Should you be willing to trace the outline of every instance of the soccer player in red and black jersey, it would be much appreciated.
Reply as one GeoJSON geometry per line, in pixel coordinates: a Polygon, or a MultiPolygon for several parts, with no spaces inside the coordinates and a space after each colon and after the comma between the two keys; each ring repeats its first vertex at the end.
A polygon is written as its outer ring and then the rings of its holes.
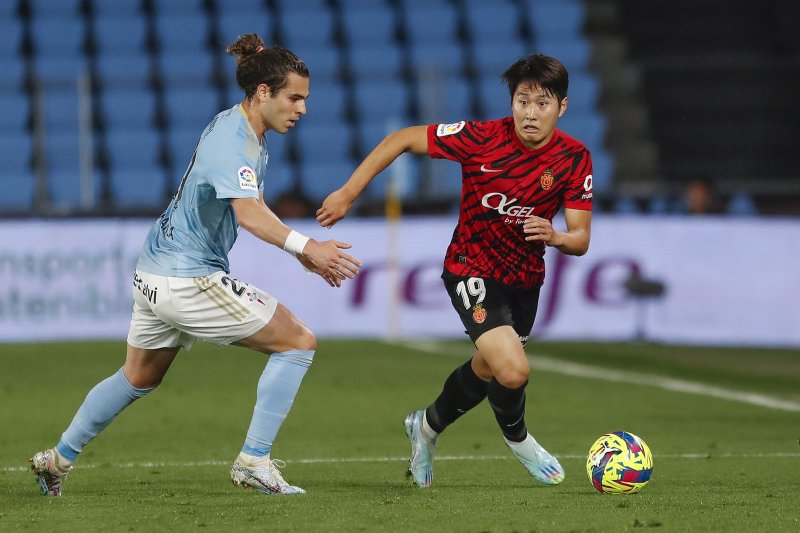
{"type": "Polygon", "coordinates": [[[453,304],[476,348],[473,357],[449,375],[438,398],[425,409],[410,413],[404,423],[412,445],[410,474],[417,485],[424,488],[432,482],[432,459],[439,434],[464,413],[488,398],[509,448],[537,481],[550,485],[561,483],[565,475],[561,465],[529,434],[525,422],[525,391],[530,370],[524,347],[532,328],[545,272],[544,254],[546,245],[570,255],[585,255],[590,241],[592,190],[592,166],[590,153],[583,144],[555,127],[567,108],[568,73],[558,60],[536,53],[516,62],[501,76],[509,89],[512,115],[499,120],[408,127],[390,134],[364,159],[343,187],[328,196],[316,216],[322,226],[329,227],[345,216],[354,201],[373,178],[405,151],[460,162],[463,180],[459,220],[445,257],[443,279],[453,304]],[[557,211],[563,207],[567,231],[555,231],[551,222],[557,211]]]}

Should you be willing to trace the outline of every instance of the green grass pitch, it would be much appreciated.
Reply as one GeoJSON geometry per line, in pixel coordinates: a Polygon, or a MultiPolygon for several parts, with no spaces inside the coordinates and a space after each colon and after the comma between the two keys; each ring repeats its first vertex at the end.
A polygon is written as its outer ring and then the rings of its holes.
{"type": "Polygon", "coordinates": [[[468,342],[410,344],[322,339],[314,362],[272,452],[286,461],[285,478],[309,491],[303,496],[275,497],[231,486],[227,471],[242,443],[253,407],[256,383],[266,358],[243,349],[201,345],[179,356],[161,387],[129,408],[85,450],[66,482],[60,498],[42,498],[26,463],[32,453],[55,444],[89,389],[121,366],[125,345],[120,342],[0,345],[0,531],[538,531],[633,531],[648,527],[661,531],[800,531],[800,350],[698,348],[641,344],[568,343],[529,343],[534,368],[528,390],[527,427],[547,449],[560,457],[567,476],[556,488],[537,485],[507,451],[486,402],[448,429],[439,442],[433,487],[423,491],[412,486],[405,476],[409,446],[401,424],[406,413],[432,402],[449,372],[472,353],[468,342]],[[631,431],[646,440],[654,454],[654,477],[639,495],[603,496],[590,487],[584,467],[587,449],[600,434],[616,430],[631,431]],[[776,405],[758,404],[765,398],[776,405]]]}

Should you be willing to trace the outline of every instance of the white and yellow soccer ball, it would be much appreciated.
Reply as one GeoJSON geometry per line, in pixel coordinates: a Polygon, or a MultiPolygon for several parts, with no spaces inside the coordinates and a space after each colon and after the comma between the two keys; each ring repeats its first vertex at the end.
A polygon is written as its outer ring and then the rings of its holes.
{"type": "Polygon", "coordinates": [[[619,431],[603,435],[595,441],[591,447],[587,458],[586,469],[589,480],[598,492],[609,494],[624,494],[637,493],[649,482],[653,469],[653,457],[647,444],[640,437],[628,432],[619,431]]]}

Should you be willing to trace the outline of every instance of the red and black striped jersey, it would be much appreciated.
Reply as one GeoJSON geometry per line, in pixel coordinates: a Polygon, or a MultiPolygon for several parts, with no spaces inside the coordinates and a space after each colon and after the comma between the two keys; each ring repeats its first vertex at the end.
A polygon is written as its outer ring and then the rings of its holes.
{"type": "Polygon", "coordinates": [[[512,116],[502,119],[482,122],[472,121],[428,126],[428,151],[431,157],[456,161],[462,164],[462,187],[459,220],[446,254],[444,268],[454,275],[490,278],[510,286],[532,288],[544,282],[544,261],[545,247],[543,243],[524,241],[523,224],[527,217],[534,215],[551,220],[562,206],[572,209],[591,210],[592,196],[592,166],[590,153],[582,143],[559,130],[555,130],[552,140],[547,145],[535,150],[526,149],[516,134],[512,116]]]}

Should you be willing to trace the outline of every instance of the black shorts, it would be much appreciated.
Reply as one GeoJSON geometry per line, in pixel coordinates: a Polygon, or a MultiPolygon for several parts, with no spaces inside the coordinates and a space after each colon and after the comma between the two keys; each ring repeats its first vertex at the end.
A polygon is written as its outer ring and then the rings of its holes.
{"type": "Polygon", "coordinates": [[[484,333],[499,326],[507,325],[512,326],[524,346],[532,329],[537,311],[540,287],[530,289],[509,287],[493,279],[457,276],[446,271],[441,275],[452,304],[458,313],[469,337],[474,342],[484,333]]]}

